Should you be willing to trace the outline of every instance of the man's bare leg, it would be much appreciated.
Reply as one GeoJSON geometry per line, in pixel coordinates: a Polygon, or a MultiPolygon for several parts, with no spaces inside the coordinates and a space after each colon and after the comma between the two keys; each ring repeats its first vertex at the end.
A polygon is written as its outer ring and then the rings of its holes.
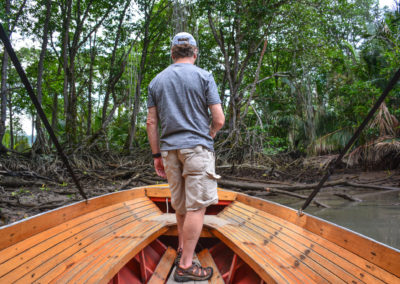
{"type": "Polygon", "coordinates": [[[206,209],[207,208],[203,208],[195,211],[189,211],[186,213],[186,217],[184,221],[182,238],[183,240],[183,250],[182,257],[180,261],[180,267],[185,269],[191,266],[192,264],[194,251],[196,246],[203,226],[204,216],[206,209]]]}
{"type": "Polygon", "coordinates": [[[180,214],[176,213],[177,226],[178,232],[178,238],[179,242],[178,246],[178,250],[181,249],[183,249],[183,228],[185,220],[186,214],[180,214]]]}

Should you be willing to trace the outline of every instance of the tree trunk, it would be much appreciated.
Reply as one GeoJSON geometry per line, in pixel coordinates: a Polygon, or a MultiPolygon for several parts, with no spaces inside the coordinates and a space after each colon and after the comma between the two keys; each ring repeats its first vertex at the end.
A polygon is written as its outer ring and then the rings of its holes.
{"type": "Polygon", "coordinates": [[[92,125],[91,127],[92,119],[92,98],[93,78],[93,68],[95,59],[96,51],[95,53],[96,37],[96,32],[93,40],[93,44],[91,38],[90,39],[90,45],[91,49],[90,54],[91,57],[89,75],[89,80],[88,99],[88,108],[87,127],[86,134],[88,137],[91,133],[91,131],[92,125]]]}
{"type": "MultiPolygon", "coordinates": [[[[46,0],[46,15],[43,30],[42,42],[42,46],[40,54],[38,66],[37,87],[37,96],[40,106],[42,103],[42,91],[43,71],[44,61],[46,53],[47,45],[48,41],[49,25],[51,14],[51,0],[46,0]]],[[[41,126],[40,118],[37,114],[36,119],[36,129],[37,135],[36,140],[33,146],[33,151],[39,153],[45,153],[49,152],[48,146],[46,142],[45,136],[43,130],[41,126]]]]}
{"type": "Polygon", "coordinates": [[[12,151],[14,148],[14,139],[13,122],[13,116],[12,107],[11,92],[9,95],[9,100],[8,104],[9,108],[9,119],[10,119],[9,123],[10,133],[9,131],[10,139],[10,146],[9,146],[12,151]]]}
{"type": "Polygon", "coordinates": [[[35,144],[34,143],[34,138],[35,122],[35,117],[32,113],[32,123],[31,127],[32,125],[31,130],[32,130],[31,133],[31,145],[35,144]]]}
{"type": "MultiPolygon", "coordinates": [[[[2,61],[1,78],[1,104],[0,111],[1,109],[0,120],[0,152],[4,151],[3,139],[6,131],[7,106],[8,89],[7,88],[8,68],[9,54],[4,49],[2,61]]],[[[8,18],[10,14],[10,0],[6,0],[5,5],[5,10],[6,14],[5,16],[7,19],[4,27],[7,33],[8,31],[10,22],[8,18]]]]}
{"type": "MultiPolygon", "coordinates": [[[[58,94],[57,92],[53,90],[52,113],[51,127],[56,134],[57,130],[58,126],[57,127],[58,117],[58,94]]],[[[62,66],[63,65],[59,64],[56,77],[58,78],[61,73],[62,67],[62,66]]],[[[49,148],[50,148],[52,144],[52,142],[50,138],[48,142],[49,148]]]]}
{"type": "Polygon", "coordinates": [[[81,40],[81,34],[85,31],[85,23],[88,19],[88,14],[94,3],[94,1],[89,1],[86,6],[84,11],[80,8],[79,1],[75,11],[74,12],[74,25],[75,29],[72,35],[72,42],[69,37],[68,38],[71,16],[71,1],[68,1],[68,7],[63,10],[67,10],[65,21],[64,38],[63,42],[64,72],[64,100],[67,99],[65,113],[66,121],[65,125],[67,142],[70,146],[76,144],[77,136],[77,109],[78,95],[76,91],[75,78],[76,78],[75,69],[75,61],[78,54],[78,50],[85,44],[90,37],[100,26],[107,17],[113,6],[110,4],[104,14],[86,34],[81,40]],[[68,49],[68,56],[67,55],[66,49],[68,49]]]}
{"type": "Polygon", "coordinates": [[[137,74],[137,79],[135,91],[134,104],[134,108],[131,115],[130,122],[130,126],[127,141],[125,144],[125,148],[131,153],[133,149],[133,143],[135,139],[136,131],[136,123],[137,117],[140,107],[141,83],[143,78],[144,70],[146,64],[147,54],[150,42],[149,35],[150,22],[152,17],[152,12],[153,8],[152,6],[148,7],[146,2],[145,11],[146,16],[144,26],[145,30],[144,32],[143,45],[140,64],[137,74]]]}
{"type": "MultiPolygon", "coordinates": [[[[69,93],[68,89],[69,75],[68,52],[69,38],[69,30],[71,19],[71,12],[72,0],[66,0],[65,4],[62,8],[63,18],[63,23],[62,46],[62,57],[64,76],[63,88],[64,108],[64,112],[66,120],[66,132],[68,131],[67,127],[68,123],[67,124],[67,119],[69,104],[69,93]]],[[[67,135],[68,138],[68,132],[67,135]]]]}

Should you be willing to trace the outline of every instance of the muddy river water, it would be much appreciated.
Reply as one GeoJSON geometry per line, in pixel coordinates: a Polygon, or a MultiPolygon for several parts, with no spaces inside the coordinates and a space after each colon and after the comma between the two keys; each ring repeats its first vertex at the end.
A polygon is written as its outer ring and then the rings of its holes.
{"type": "MultiPolygon", "coordinates": [[[[342,200],[329,200],[323,199],[323,202],[332,208],[319,208],[311,206],[304,211],[307,213],[349,229],[380,242],[395,248],[400,249],[400,191],[394,192],[371,194],[362,194],[354,196],[363,200],[359,202],[353,202],[342,200]]],[[[279,199],[271,200],[296,209],[300,208],[303,202],[296,201],[280,197],[279,199]]]]}

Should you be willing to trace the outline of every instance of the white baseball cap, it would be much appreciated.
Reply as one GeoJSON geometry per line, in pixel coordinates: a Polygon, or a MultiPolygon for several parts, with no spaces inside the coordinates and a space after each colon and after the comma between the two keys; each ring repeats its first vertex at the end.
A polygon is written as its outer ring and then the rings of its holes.
{"type": "Polygon", "coordinates": [[[182,32],[175,35],[172,41],[172,46],[176,45],[185,44],[189,44],[195,46],[197,46],[196,42],[194,38],[191,34],[184,32],[182,32]]]}

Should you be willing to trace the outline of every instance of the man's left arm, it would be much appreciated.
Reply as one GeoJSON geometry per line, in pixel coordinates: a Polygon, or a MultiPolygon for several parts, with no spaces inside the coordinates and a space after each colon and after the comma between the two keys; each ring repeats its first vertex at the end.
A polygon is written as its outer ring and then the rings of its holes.
{"type": "MultiPolygon", "coordinates": [[[[152,152],[152,154],[160,153],[159,139],[158,126],[158,121],[157,108],[155,107],[149,107],[148,110],[147,120],[146,124],[147,128],[147,132],[150,145],[152,152]]],[[[164,168],[162,157],[157,157],[152,159],[154,159],[154,166],[157,174],[161,177],[166,178],[166,174],[164,168]]]]}

